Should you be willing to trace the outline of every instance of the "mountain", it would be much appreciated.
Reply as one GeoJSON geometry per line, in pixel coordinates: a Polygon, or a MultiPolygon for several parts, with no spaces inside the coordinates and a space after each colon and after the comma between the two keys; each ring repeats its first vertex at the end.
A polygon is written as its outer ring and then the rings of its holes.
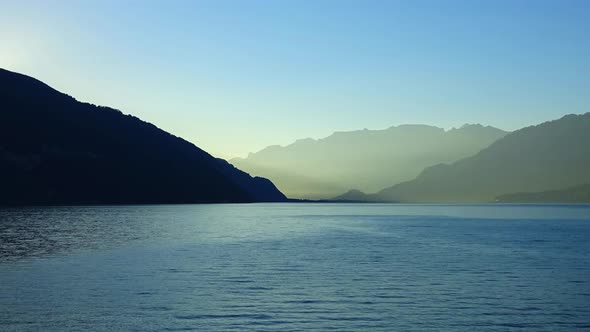
{"type": "Polygon", "coordinates": [[[392,186],[372,195],[366,195],[364,200],[406,202],[486,202],[495,201],[496,197],[513,198],[518,196],[500,196],[508,193],[552,191],[584,184],[590,182],[590,112],[580,115],[567,115],[560,119],[524,128],[509,134],[472,156],[450,164],[441,164],[427,168],[415,179],[392,186]]]}
{"type": "Polygon", "coordinates": [[[376,197],[376,194],[368,194],[356,189],[352,189],[340,195],[334,197],[328,200],[340,202],[381,202],[398,203],[391,201],[380,201],[379,197],[376,197]]]}
{"type": "Polygon", "coordinates": [[[590,184],[586,184],[564,189],[530,193],[518,193],[501,195],[496,200],[499,202],[524,203],[590,203],[590,184]]]}
{"type": "Polygon", "coordinates": [[[401,125],[382,130],[364,130],[344,132],[337,132],[323,139],[303,139],[286,146],[270,146],[256,153],[252,153],[246,158],[235,158],[229,162],[250,173],[270,178],[288,197],[316,199],[332,197],[351,188],[356,188],[363,191],[374,192],[388,185],[413,179],[426,167],[440,163],[452,162],[474,154],[504,136],[506,132],[496,128],[477,125],[466,125],[457,129],[445,130],[441,128],[424,125],[401,125]]]}
{"type": "Polygon", "coordinates": [[[30,77],[0,69],[0,204],[118,204],[149,203],[195,203],[285,201],[286,197],[267,179],[252,177],[222,160],[217,159],[190,143],[137,118],[114,109],[80,102],[30,77]]]}

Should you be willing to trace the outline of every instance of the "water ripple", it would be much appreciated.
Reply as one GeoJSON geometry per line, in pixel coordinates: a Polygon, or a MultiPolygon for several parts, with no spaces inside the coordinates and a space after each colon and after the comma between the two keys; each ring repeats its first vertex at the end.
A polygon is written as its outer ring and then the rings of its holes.
{"type": "Polygon", "coordinates": [[[577,330],[590,329],[590,207],[548,206],[445,206],[282,204],[237,205],[84,207],[0,209],[0,329],[4,331],[107,331],[111,330],[140,331],[374,331],[577,330]]]}

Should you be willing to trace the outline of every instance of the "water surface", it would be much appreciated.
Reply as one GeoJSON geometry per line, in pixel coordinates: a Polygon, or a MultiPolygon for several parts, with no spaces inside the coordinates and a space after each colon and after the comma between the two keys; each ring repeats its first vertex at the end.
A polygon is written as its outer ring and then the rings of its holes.
{"type": "Polygon", "coordinates": [[[127,330],[134,331],[218,330],[223,331],[393,331],[431,331],[590,330],[590,205],[413,205],[364,204],[247,204],[243,205],[197,205],[25,208],[0,210],[0,330],[13,331],[127,330]]]}

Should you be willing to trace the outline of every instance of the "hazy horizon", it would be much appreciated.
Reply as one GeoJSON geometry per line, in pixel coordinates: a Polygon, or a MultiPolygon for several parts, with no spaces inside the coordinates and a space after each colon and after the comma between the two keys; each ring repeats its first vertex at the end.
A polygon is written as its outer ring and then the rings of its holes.
{"type": "Polygon", "coordinates": [[[566,114],[587,112],[590,104],[587,88],[590,84],[590,45],[587,41],[589,3],[584,1],[557,1],[472,3],[467,1],[382,2],[378,1],[286,1],[282,2],[182,1],[177,2],[61,1],[1,1],[3,10],[0,14],[0,67],[34,77],[82,101],[113,107],[146,120],[222,158],[242,157],[271,145],[286,145],[305,137],[320,138],[337,131],[384,128],[409,123],[433,125],[444,128],[458,127],[466,123],[479,123],[510,131],[558,118],[566,114]]]}

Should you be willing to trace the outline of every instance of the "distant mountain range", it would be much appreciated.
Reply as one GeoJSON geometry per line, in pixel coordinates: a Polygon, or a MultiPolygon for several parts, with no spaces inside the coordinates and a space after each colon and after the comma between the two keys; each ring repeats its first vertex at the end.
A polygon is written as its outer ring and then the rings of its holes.
{"type": "Polygon", "coordinates": [[[590,202],[590,184],[585,184],[564,189],[529,193],[520,193],[500,195],[497,199],[498,202],[517,203],[586,203],[590,202]]]}
{"type": "Polygon", "coordinates": [[[30,77],[0,69],[0,204],[110,204],[252,202],[270,202],[285,201],[286,197],[266,178],[252,177],[223,160],[217,159],[190,143],[137,118],[113,109],[80,102],[30,77]]]}
{"type": "Polygon", "coordinates": [[[269,178],[288,196],[293,198],[314,199],[331,198],[352,188],[368,192],[378,191],[385,186],[413,179],[425,168],[440,163],[450,163],[474,154],[507,134],[507,132],[493,127],[478,125],[465,125],[457,129],[445,130],[437,127],[424,125],[401,125],[382,130],[364,130],[344,132],[337,132],[323,139],[303,139],[284,147],[278,146],[271,146],[256,153],[252,153],[246,158],[237,158],[230,160],[232,164],[252,174],[269,178]]]}
{"type": "Polygon", "coordinates": [[[293,198],[375,202],[590,202],[590,114],[572,115],[509,133],[489,126],[467,125],[450,130],[424,125],[401,125],[382,130],[364,130],[336,133],[320,140],[304,139],[284,147],[272,146],[243,158],[232,159],[230,163],[212,156],[190,143],[137,118],[113,109],[80,102],[30,77],[0,69],[0,204],[137,204],[170,203],[269,202],[282,202],[288,200],[274,184],[293,198]],[[253,177],[239,169],[261,176],[253,177]]]}
{"type": "Polygon", "coordinates": [[[507,135],[474,155],[449,164],[440,164],[425,169],[414,180],[403,182],[370,195],[357,191],[351,191],[335,198],[340,200],[395,202],[490,202],[494,201],[515,202],[590,202],[587,185],[590,181],[590,112],[580,115],[567,115],[560,119],[521,129],[507,135]]]}

